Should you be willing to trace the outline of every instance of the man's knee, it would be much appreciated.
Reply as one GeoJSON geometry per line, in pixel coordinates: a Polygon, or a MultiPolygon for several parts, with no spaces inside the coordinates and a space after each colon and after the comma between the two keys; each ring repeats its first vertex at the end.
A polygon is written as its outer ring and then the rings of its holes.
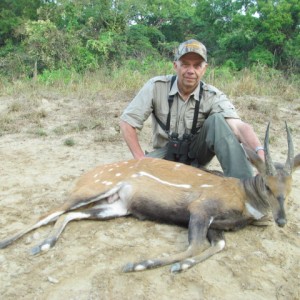
{"type": "Polygon", "coordinates": [[[205,124],[213,123],[217,123],[221,122],[222,123],[226,122],[224,116],[220,113],[215,113],[211,115],[207,118],[206,119],[204,123],[205,124]]]}
{"type": "Polygon", "coordinates": [[[226,120],[222,114],[220,113],[215,113],[207,118],[204,123],[203,126],[204,128],[213,130],[222,129],[230,130],[230,128],[226,121],[226,120]]]}
{"type": "Polygon", "coordinates": [[[204,123],[202,128],[201,129],[202,132],[205,137],[206,142],[208,145],[212,145],[216,143],[219,140],[233,135],[233,133],[222,114],[218,113],[215,113],[207,118],[204,123]]]}

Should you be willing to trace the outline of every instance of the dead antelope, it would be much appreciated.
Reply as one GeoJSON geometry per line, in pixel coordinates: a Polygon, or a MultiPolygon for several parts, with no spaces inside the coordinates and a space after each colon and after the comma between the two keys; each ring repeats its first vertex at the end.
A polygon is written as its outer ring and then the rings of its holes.
{"type": "Polygon", "coordinates": [[[294,157],[293,144],[289,129],[286,124],[288,147],[288,153],[285,165],[273,164],[269,151],[269,124],[266,131],[264,146],[265,150],[265,163],[253,151],[247,150],[249,159],[259,172],[255,177],[243,180],[218,176],[208,172],[178,163],[159,159],[152,159],[132,160],[98,167],[87,173],[80,178],[65,204],[39,218],[37,222],[18,233],[0,242],[0,248],[4,248],[30,231],[50,222],[56,221],[54,228],[45,240],[32,249],[31,253],[36,254],[48,250],[54,246],[59,236],[69,221],[81,219],[96,219],[103,220],[131,215],[137,218],[188,226],[188,234],[189,246],[186,251],[158,259],[150,259],[135,263],[129,263],[123,268],[124,272],[137,271],[173,264],[170,271],[177,272],[187,269],[204,260],[223,249],[225,245],[223,230],[237,230],[267,215],[270,208],[273,212],[273,217],[278,226],[283,227],[286,223],[284,201],[290,192],[292,184],[291,174],[300,164],[300,154],[294,157]],[[206,238],[210,241],[211,247],[205,246],[206,238]]]}

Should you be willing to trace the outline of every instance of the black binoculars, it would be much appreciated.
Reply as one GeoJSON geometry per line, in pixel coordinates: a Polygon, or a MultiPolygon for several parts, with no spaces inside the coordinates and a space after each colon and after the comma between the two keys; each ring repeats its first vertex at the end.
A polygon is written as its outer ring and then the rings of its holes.
{"type": "Polygon", "coordinates": [[[188,154],[192,136],[193,135],[184,133],[182,137],[180,140],[178,133],[174,132],[169,136],[169,141],[167,147],[167,153],[165,159],[167,160],[179,162],[187,164],[189,164],[189,159],[188,154]]]}

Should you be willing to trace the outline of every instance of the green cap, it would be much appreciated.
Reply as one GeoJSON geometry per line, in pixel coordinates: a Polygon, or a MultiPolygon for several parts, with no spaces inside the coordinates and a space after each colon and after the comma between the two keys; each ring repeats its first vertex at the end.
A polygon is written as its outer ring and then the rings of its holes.
{"type": "Polygon", "coordinates": [[[205,46],[200,42],[194,39],[191,39],[180,44],[175,54],[175,61],[179,60],[182,56],[188,53],[195,53],[199,55],[207,62],[207,51],[205,46]]]}

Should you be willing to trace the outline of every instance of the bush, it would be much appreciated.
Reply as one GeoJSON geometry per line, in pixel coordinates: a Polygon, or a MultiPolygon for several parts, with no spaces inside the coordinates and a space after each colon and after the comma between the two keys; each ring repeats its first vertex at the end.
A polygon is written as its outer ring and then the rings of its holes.
{"type": "Polygon", "coordinates": [[[249,52],[249,59],[252,64],[257,64],[257,63],[271,67],[274,63],[274,58],[273,54],[266,49],[262,47],[258,46],[249,52]]]}
{"type": "Polygon", "coordinates": [[[77,79],[80,77],[76,71],[63,68],[64,69],[49,71],[51,70],[44,70],[42,74],[38,76],[38,82],[41,83],[48,85],[52,85],[56,83],[59,83],[59,85],[64,84],[68,84],[77,79]]]}

